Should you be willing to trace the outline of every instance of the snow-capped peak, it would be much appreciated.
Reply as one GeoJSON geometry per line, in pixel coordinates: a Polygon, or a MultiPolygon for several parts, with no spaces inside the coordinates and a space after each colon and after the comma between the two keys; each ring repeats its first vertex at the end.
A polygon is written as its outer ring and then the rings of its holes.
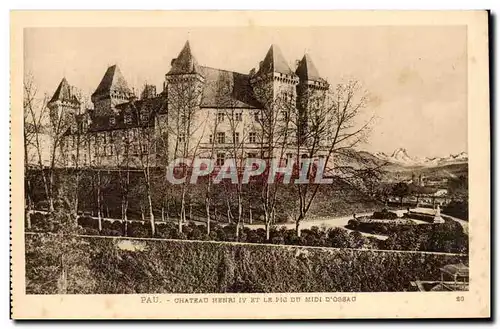
{"type": "Polygon", "coordinates": [[[404,148],[397,148],[393,153],[390,158],[394,161],[392,162],[397,162],[403,164],[413,165],[418,163],[420,161],[419,160],[413,157],[409,156],[407,150],[404,148]]]}
{"type": "Polygon", "coordinates": [[[376,152],[374,156],[382,160],[393,163],[405,166],[435,166],[451,164],[456,163],[463,163],[468,161],[468,156],[466,152],[462,152],[457,154],[452,154],[446,157],[427,157],[422,159],[410,156],[405,148],[398,148],[389,157],[386,153],[380,152],[376,152]]]}

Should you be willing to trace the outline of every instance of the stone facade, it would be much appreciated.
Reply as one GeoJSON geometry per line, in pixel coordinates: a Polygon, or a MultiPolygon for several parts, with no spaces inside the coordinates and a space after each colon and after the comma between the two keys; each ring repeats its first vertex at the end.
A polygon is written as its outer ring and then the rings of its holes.
{"type": "MultiPolygon", "coordinates": [[[[156,93],[156,86],[146,85],[138,98],[133,94],[117,65],[109,67],[91,98],[94,108],[83,111],[77,97],[71,93],[71,86],[64,78],[49,104],[52,117],[66,116],[69,123],[60,146],[61,165],[70,167],[77,166],[113,167],[122,166],[162,166],[172,158],[197,156],[216,158],[218,164],[228,157],[243,158],[261,156],[265,157],[276,156],[266,153],[271,140],[282,138],[278,132],[280,125],[288,121],[290,115],[299,115],[301,123],[297,133],[302,133],[307,129],[308,113],[314,104],[323,100],[329,87],[328,83],[321,78],[309,55],[305,55],[298,63],[295,72],[290,68],[277,45],[272,45],[258,67],[247,74],[228,71],[199,65],[191,50],[190,43],[186,42],[178,57],[172,60],[170,70],[166,74],[162,92],[156,93]],[[267,133],[264,124],[274,125],[276,132],[267,133]]],[[[284,153],[291,158],[295,150],[291,148],[284,153]]]]}

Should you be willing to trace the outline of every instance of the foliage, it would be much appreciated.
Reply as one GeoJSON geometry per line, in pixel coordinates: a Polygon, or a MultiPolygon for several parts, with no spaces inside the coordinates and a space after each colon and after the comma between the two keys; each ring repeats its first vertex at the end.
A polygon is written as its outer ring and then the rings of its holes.
{"type": "Polygon", "coordinates": [[[82,230],[72,224],[71,217],[57,212],[48,217],[48,223],[61,223],[56,227],[52,227],[52,233],[40,234],[27,234],[26,239],[26,294],[61,294],[90,293],[96,289],[96,283],[90,269],[91,256],[89,250],[89,241],[77,237],[76,234],[81,234],[82,230]]]}
{"type": "MultiPolygon", "coordinates": [[[[68,272],[68,293],[81,293],[117,294],[128,293],[209,293],[232,292],[319,292],[404,291],[412,280],[439,280],[439,267],[461,261],[467,264],[467,257],[420,253],[342,249],[329,249],[302,247],[202,242],[163,240],[148,240],[136,241],[125,238],[74,238],[83,247],[78,255],[80,265],[88,271],[86,276],[76,271],[68,272]],[[136,249],[122,248],[119,243],[125,240],[130,245],[137,245],[136,249]]],[[[27,235],[27,293],[57,293],[55,282],[60,270],[57,265],[57,260],[61,253],[57,235],[27,235]]],[[[328,237],[333,241],[345,242],[345,231],[334,229],[329,231],[328,237]]]]}
{"type": "Polygon", "coordinates": [[[383,210],[379,212],[375,211],[372,216],[373,219],[397,219],[398,217],[398,215],[396,213],[388,211],[388,210],[384,208],[383,210]]]}
{"type": "Polygon", "coordinates": [[[468,199],[465,199],[461,201],[456,200],[452,201],[447,205],[444,207],[442,212],[451,216],[459,218],[464,220],[468,220],[468,199]]]}

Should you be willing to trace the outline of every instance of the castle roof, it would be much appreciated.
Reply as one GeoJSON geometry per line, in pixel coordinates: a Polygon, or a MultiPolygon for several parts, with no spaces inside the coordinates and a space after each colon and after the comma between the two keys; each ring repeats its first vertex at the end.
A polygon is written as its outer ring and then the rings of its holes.
{"type": "Polygon", "coordinates": [[[200,72],[205,78],[201,103],[201,107],[216,108],[259,108],[260,104],[256,99],[254,95],[253,90],[250,84],[249,76],[246,74],[223,70],[208,67],[200,66],[200,72]]]}
{"type": "Polygon", "coordinates": [[[185,45],[179,54],[178,57],[172,60],[172,66],[170,70],[166,75],[174,75],[196,73],[200,73],[200,68],[197,62],[192,53],[189,41],[186,41],[185,45]]]}
{"type": "Polygon", "coordinates": [[[76,104],[80,104],[80,103],[77,98],[72,92],[71,87],[66,79],[67,78],[63,78],[49,102],[50,103],[52,103],[58,101],[70,102],[76,104]]]}
{"type": "Polygon", "coordinates": [[[117,64],[112,66],[108,67],[100,83],[95,91],[92,96],[104,94],[108,94],[112,91],[128,94],[132,94],[130,89],[117,64]]]}
{"type": "Polygon", "coordinates": [[[138,100],[128,102],[116,105],[116,108],[120,111],[117,113],[108,113],[104,115],[95,116],[89,129],[91,131],[103,131],[121,129],[136,127],[146,127],[154,125],[154,118],[156,113],[163,113],[166,109],[166,99],[162,93],[160,96],[138,100]],[[130,115],[130,122],[126,124],[125,115],[130,115]],[[140,116],[145,116],[148,120],[144,120],[140,116]],[[111,118],[114,118],[114,123],[111,122],[111,118]]]}
{"type": "Polygon", "coordinates": [[[298,75],[301,80],[319,81],[323,82],[325,80],[320,77],[320,76],[311,58],[308,54],[305,54],[301,60],[299,62],[296,70],[296,74],[298,75]]]}
{"type": "Polygon", "coordinates": [[[258,73],[262,74],[274,72],[290,75],[295,75],[293,71],[291,70],[284,57],[279,47],[273,44],[269,49],[263,61],[260,65],[258,73]]]}

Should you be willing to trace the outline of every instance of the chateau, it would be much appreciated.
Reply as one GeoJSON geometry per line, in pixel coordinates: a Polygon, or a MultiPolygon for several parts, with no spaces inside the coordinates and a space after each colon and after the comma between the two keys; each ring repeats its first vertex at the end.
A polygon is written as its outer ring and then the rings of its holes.
{"type": "MultiPolygon", "coordinates": [[[[309,108],[324,98],[330,85],[321,76],[307,53],[297,62],[295,70],[291,69],[277,45],[272,45],[258,67],[246,74],[217,69],[200,65],[192,53],[189,42],[187,41],[177,57],[171,61],[171,68],[166,74],[161,93],[152,85],[145,85],[138,98],[130,88],[117,65],[109,66],[91,98],[93,109],[84,109],[72,86],[63,78],[48,104],[52,126],[65,127],[60,143],[54,143],[61,157],[60,164],[67,167],[92,165],[97,167],[128,166],[161,166],[173,158],[193,156],[215,158],[219,165],[228,157],[269,157],[269,145],[285,138],[278,133],[280,125],[290,120],[290,116],[294,115],[297,128],[294,134],[300,134],[307,129],[309,108]],[[274,125],[271,134],[265,124],[274,125]]],[[[298,152],[291,147],[283,155],[291,159],[298,152]]]]}

